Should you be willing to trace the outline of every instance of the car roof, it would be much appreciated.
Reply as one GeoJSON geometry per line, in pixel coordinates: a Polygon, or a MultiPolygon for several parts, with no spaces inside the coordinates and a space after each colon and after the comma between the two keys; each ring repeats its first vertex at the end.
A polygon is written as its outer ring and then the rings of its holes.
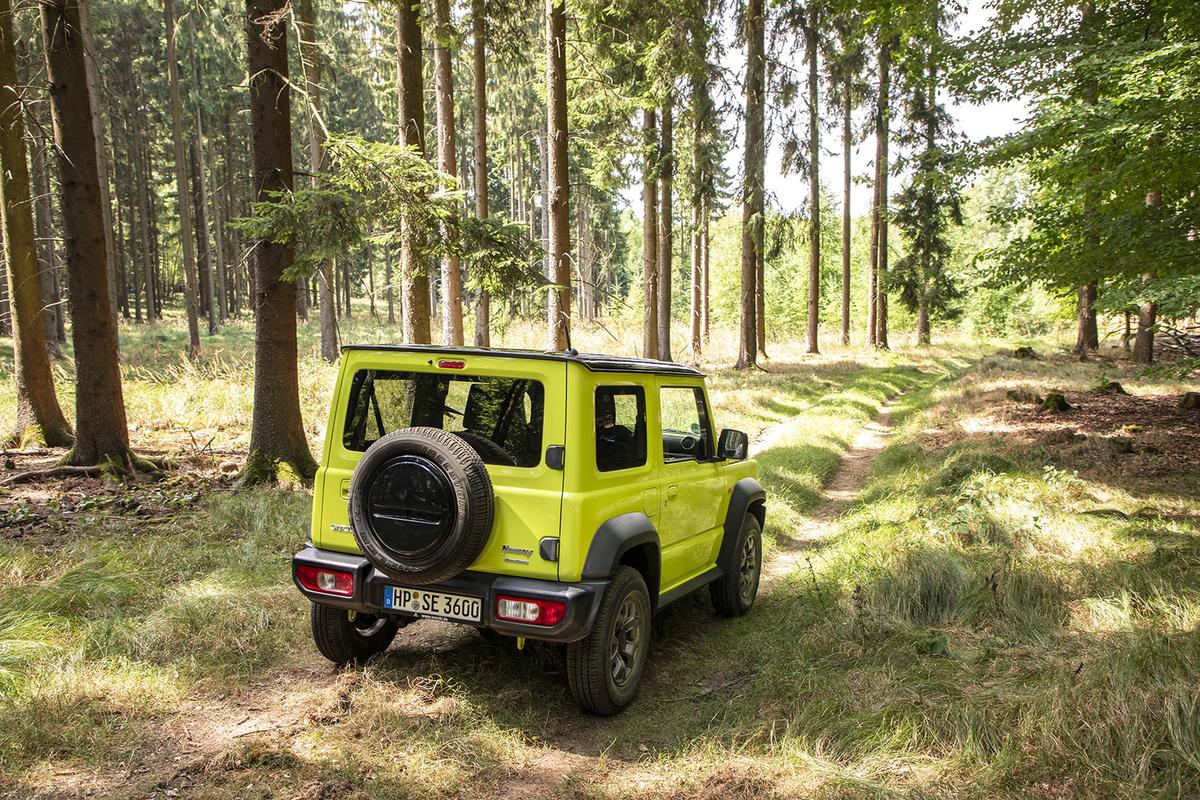
{"type": "Polygon", "coordinates": [[[652,359],[577,352],[573,350],[559,351],[542,351],[495,348],[442,347],[429,345],[349,344],[342,347],[342,351],[358,350],[434,354],[466,357],[484,355],[491,357],[530,359],[576,363],[593,372],[644,373],[693,377],[704,377],[704,373],[690,366],[652,359]]]}

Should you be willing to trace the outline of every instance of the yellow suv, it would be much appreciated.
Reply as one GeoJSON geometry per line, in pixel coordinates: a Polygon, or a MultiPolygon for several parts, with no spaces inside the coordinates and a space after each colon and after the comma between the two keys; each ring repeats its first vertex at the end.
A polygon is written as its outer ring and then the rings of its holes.
{"type": "Polygon", "coordinates": [[[402,346],[345,347],[314,492],[310,544],[293,557],[293,581],[312,602],[312,632],[319,652],[337,664],[364,660],[385,650],[401,627],[420,616],[460,623],[498,634],[566,643],[569,688],[582,709],[611,715],[633,701],[647,660],[653,613],[707,585],[717,612],[731,617],[747,613],[756,598],[761,566],[765,495],[744,432],[715,429],[702,373],[685,366],[652,360],[584,354],[402,346]]]}

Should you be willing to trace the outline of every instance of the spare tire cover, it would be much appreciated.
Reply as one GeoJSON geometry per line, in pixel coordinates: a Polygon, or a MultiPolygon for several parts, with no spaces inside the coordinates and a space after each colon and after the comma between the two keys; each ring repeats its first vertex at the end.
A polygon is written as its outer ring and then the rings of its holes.
{"type": "Polygon", "coordinates": [[[380,571],[401,582],[420,585],[444,580],[461,572],[479,556],[487,542],[494,518],[494,491],[486,467],[474,449],[456,435],[436,428],[415,427],[395,431],[377,440],[365,452],[352,474],[349,496],[349,515],[354,536],[362,552],[380,571]]]}

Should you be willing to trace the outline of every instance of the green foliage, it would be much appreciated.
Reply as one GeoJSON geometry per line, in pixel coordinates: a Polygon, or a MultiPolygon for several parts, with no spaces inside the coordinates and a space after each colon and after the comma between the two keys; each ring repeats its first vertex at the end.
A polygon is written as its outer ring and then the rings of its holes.
{"type": "Polygon", "coordinates": [[[1076,2],[1031,3],[1024,0],[1006,0],[998,5],[1000,24],[982,34],[964,66],[981,92],[1035,97],[1033,117],[1021,131],[994,144],[987,157],[991,163],[1018,163],[1028,170],[1034,185],[997,212],[997,218],[1026,226],[1025,232],[997,253],[997,275],[1012,281],[1040,280],[1064,289],[1089,282],[1103,284],[1100,302],[1117,309],[1139,299],[1164,299],[1164,313],[1177,317],[1194,312],[1200,304],[1188,281],[1200,271],[1200,243],[1194,235],[1195,220],[1200,216],[1200,198],[1194,190],[1200,159],[1192,133],[1200,123],[1200,8],[1195,3],[1098,1],[1085,15],[1076,2]],[[1105,292],[1117,292],[1119,299],[1103,299],[1105,292]],[[1152,194],[1162,197],[1160,203],[1148,202],[1152,194]],[[1155,276],[1143,285],[1142,274],[1155,276]]]}
{"type": "Polygon", "coordinates": [[[929,98],[937,86],[929,90],[918,84],[912,94],[909,115],[916,137],[924,136],[924,147],[915,158],[916,174],[896,200],[895,221],[905,238],[908,252],[897,261],[887,277],[891,288],[898,289],[901,302],[912,311],[923,308],[932,315],[952,318],[959,313],[954,304],[963,295],[948,268],[952,255],[952,244],[947,235],[948,227],[963,225],[962,201],[953,156],[944,149],[941,140],[949,120],[943,109],[929,98]]]}
{"type": "Polygon", "coordinates": [[[310,276],[319,265],[371,242],[386,246],[398,243],[402,224],[424,244],[423,251],[428,258],[456,253],[478,269],[469,272],[472,289],[485,288],[499,296],[547,284],[538,271],[529,266],[541,253],[523,226],[494,219],[480,220],[456,213],[463,194],[455,189],[453,179],[436,171],[416,149],[388,143],[369,142],[355,136],[333,136],[326,145],[327,171],[319,176],[315,187],[274,194],[271,200],[254,203],[251,216],[230,223],[250,237],[269,240],[295,248],[296,259],[286,278],[298,279],[310,276]]]}

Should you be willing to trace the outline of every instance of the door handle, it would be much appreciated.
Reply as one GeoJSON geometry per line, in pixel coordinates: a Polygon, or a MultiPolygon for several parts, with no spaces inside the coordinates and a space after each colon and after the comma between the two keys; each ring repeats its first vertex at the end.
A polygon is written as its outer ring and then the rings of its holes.
{"type": "Polygon", "coordinates": [[[676,497],[678,493],[678,485],[669,485],[666,490],[667,498],[668,500],[672,499],[676,497]]]}

